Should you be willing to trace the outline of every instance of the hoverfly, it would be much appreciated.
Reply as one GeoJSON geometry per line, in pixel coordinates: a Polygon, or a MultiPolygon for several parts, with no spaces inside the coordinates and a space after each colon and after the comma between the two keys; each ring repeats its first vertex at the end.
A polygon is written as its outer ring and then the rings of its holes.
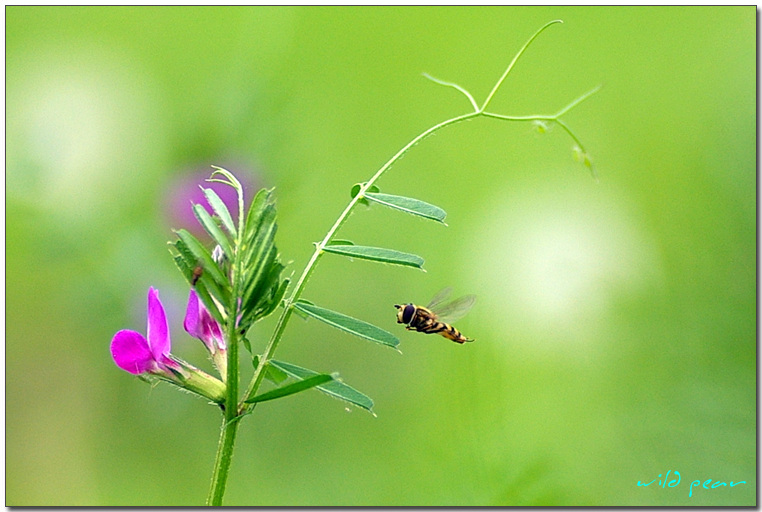
{"type": "Polygon", "coordinates": [[[394,305],[397,310],[397,323],[407,324],[406,329],[431,334],[438,334],[457,343],[471,342],[475,340],[466,337],[446,321],[453,322],[464,316],[472,307],[476,299],[476,295],[467,295],[442,305],[453,290],[448,287],[438,292],[425,308],[411,303],[404,305],[394,305]]]}

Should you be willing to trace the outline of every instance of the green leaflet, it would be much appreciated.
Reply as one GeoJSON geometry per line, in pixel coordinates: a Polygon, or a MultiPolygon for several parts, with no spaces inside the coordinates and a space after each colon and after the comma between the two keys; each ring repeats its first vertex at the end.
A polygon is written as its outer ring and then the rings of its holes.
{"type": "Polygon", "coordinates": [[[346,332],[371,341],[395,348],[399,345],[399,339],[390,333],[373,325],[346,315],[311,304],[300,300],[292,305],[295,309],[346,332]]]}
{"type": "MultiPolygon", "coordinates": [[[[333,380],[317,386],[317,389],[328,395],[342,400],[364,409],[372,413],[373,402],[370,398],[353,388],[338,380],[333,380]]],[[[321,375],[316,372],[288,363],[274,360],[270,360],[267,364],[295,378],[304,380],[316,375],[321,375]]]]}
{"type": "Polygon", "coordinates": [[[323,248],[323,251],[363,259],[398,265],[413,267],[423,270],[422,265],[423,267],[424,259],[416,255],[389,249],[374,247],[351,245],[328,245],[323,248]]]}
{"type": "Polygon", "coordinates": [[[210,253],[194,236],[184,229],[175,231],[183,243],[196,259],[203,267],[205,275],[210,275],[218,285],[229,287],[229,283],[227,278],[221,271],[218,266],[213,260],[210,253]]]}
{"type": "Polygon", "coordinates": [[[220,219],[222,224],[231,235],[235,238],[237,233],[233,220],[226,206],[213,189],[201,187],[209,204],[220,219]]]}
{"type": "Polygon", "coordinates": [[[245,226],[246,237],[250,236],[252,232],[256,232],[259,221],[260,222],[263,212],[271,201],[271,197],[272,189],[268,190],[263,188],[258,191],[251,203],[247,216],[245,226]]]}
{"type": "Polygon", "coordinates": [[[252,276],[265,272],[263,266],[263,260],[274,248],[274,239],[277,229],[275,208],[269,191],[264,195],[261,190],[255,198],[250,209],[245,227],[242,247],[243,255],[242,259],[244,272],[252,276]]]}
{"type": "Polygon", "coordinates": [[[286,291],[290,283],[290,278],[286,278],[280,283],[280,287],[276,290],[272,297],[270,304],[266,310],[264,311],[263,316],[267,316],[271,314],[282,302],[286,291]]]}
{"type": "Polygon", "coordinates": [[[315,374],[315,375],[304,379],[272,390],[261,394],[246,400],[245,403],[254,403],[266,401],[284,397],[324,384],[329,381],[335,380],[333,376],[329,374],[315,374]]]}
{"type": "Polygon", "coordinates": [[[229,240],[203,206],[199,204],[194,204],[193,207],[194,214],[202,226],[213,239],[222,249],[229,260],[233,260],[233,250],[229,240]]]}
{"type": "Polygon", "coordinates": [[[401,211],[439,222],[446,225],[444,221],[446,214],[444,210],[434,205],[416,199],[400,196],[370,192],[366,192],[365,197],[370,200],[401,211]]]}
{"type": "Polygon", "coordinates": [[[245,328],[258,320],[272,313],[281,302],[289,282],[289,278],[279,282],[281,272],[283,268],[281,264],[275,264],[271,269],[270,277],[266,280],[263,280],[259,286],[255,288],[250,300],[246,302],[247,306],[243,309],[244,313],[240,321],[240,325],[245,328]]]}
{"type": "Polygon", "coordinates": [[[277,229],[275,204],[272,195],[272,190],[261,189],[254,198],[247,215],[243,236],[241,262],[241,270],[245,285],[242,291],[241,316],[240,326],[246,330],[252,323],[271,313],[280,302],[287,287],[287,280],[281,280],[281,273],[284,267],[280,262],[275,244],[275,236],[277,229]]]}
{"type": "Polygon", "coordinates": [[[265,310],[269,304],[269,299],[276,290],[280,284],[280,276],[283,266],[276,260],[277,256],[275,247],[272,245],[267,253],[260,254],[249,272],[244,271],[244,277],[245,287],[242,293],[242,310],[249,314],[256,315],[255,311],[265,310]]]}

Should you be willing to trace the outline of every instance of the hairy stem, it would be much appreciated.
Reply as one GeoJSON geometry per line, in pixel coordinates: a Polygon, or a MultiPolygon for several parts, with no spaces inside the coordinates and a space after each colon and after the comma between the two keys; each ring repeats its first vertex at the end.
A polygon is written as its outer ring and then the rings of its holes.
{"type": "MultiPolygon", "coordinates": [[[[239,365],[238,344],[239,340],[236,333],[237,303],[230,306],[231,314],[226,325],[228,358],[227,375],[226,383],[227,388],[221,437],[219,443],[207,505],[216,506],[221,506],[232,459],[234,444],[239,423],[238,406],[239,365]]],[[[240,252],[237,247],[235,262],[233,266],[234,292],[232,296],[235,302],[239,292],[238,279],[239,274],[236,270],[240,265],[240,252]]]]}
{"type": "Polygon", "coordinates": [[[221,432],[209,494],[207,498],[206,506],[221,506],[226,486],[226,483],[232,459],[233,450],[239,422],[235,420],[228,422],[227,413],[223,419],[223,424],[221,428],[221,432]]]}

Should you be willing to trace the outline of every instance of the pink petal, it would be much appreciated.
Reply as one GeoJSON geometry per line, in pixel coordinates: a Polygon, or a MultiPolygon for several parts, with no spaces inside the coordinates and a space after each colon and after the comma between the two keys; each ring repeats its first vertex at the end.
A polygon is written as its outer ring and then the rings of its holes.
{"type": "Polygon", "coordinates": [[[141,374],[155,367],[155,362],[147,341],[140,333],[129,330],[121,330],[114,335],[111,344],[111,351],[112,357],[117,366],[126,371],[133,374],[141,374]]]}
{"type": "Polygon", "coordinates": [[[206,336],[212,340],[221,350],[225,350],[226,346],[220,325],[218,323],[205,308],[202,312],[203,321],[205,325],[206,336]]]}
{"type": "Polygon", "coordinates": [[[200,309],[198,297],[195,290],[191,289],[188,301],[184,323],[185,330],[192,336],[197,338],[201,338],[200,321],[200,309]]]}
{"type": "Polygon", "coordinates": [[[168,324],[164,309],[159,299],[158,291],[151,286],[148,295],[148,307],[147,338],[148,344],[155,360],[162,361],[168,357],[171,347],[168,324]]]}
{"type": "Polygon", "coordinates": [[[216,346],[225,351],[225,344],[220,326],[199,299],[195,290],[191,289],[184,321],[184,328],[190,335],[202,341],[213,354],[216,350],[216,346]]]}

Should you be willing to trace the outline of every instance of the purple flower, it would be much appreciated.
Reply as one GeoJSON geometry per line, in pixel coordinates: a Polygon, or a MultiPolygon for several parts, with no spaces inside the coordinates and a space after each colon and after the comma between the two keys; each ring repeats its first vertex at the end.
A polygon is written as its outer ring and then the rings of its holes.
{"type": "MultiPolygon", "coordinates": [[[[136,375],[150,374],[200,395],[220,404],[225,401],[226,386],[222,381],[170,355],[171,344],[167,320],[164,309],[159,299],[158,291],[151,286],[148,293],[147,337],[135,331],[123,329],[115,334],[111,343],[111,352],[116,365],[128,372],[136,375]]],[[[224,351],[218,351],[217,357],[226,356],[224,351]]]]}
{"type": "Polygon", "coordinates": [[[199,299],[195,290],[191,288],[184,323],[184,328],[190,335],[202,341],[213,356],[218,351],[226,351],[226,346],[220,326],[199,299]]]}
{"type": "Polygon", "coordinates": [[[133,374],[152,373],[169,374],[171,369],[179,369],[179,364],[170,357],[171,344],[168,325],[164,309],[159,299],[158,291],[151,286],[148,293],[147,320],[147,333],[146,337],[136,331],[128,330],[121,330],[114,335],[111,344],[111,352],[115,363],[122,369],[133,374]]]}
{"type": "Polygon", "coordinates": [[[212,316],[200,300],[195,290],[191,288],[184,323],[184,328],[190,335],[201,340],[207,348],[211,356],[212,361],[218,370],[224,381],[227,376],[227,360],[226,345],[222,330],[219,324],[212,316]]]}

